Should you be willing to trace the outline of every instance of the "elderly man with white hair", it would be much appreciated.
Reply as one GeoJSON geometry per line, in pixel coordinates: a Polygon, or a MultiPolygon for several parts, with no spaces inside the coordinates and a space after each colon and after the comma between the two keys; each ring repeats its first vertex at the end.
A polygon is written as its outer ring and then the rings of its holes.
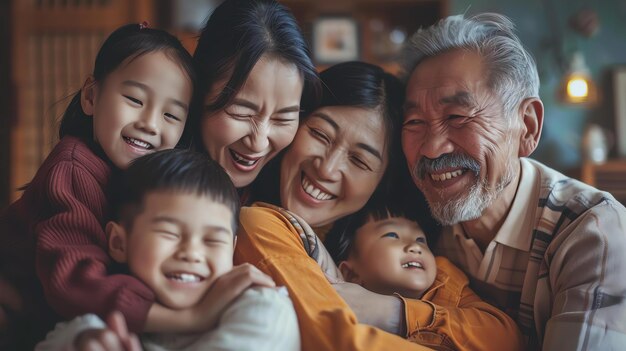
{"type": "Polygon", "coordinates": [[[404,60],[407,83],[404,124],[402,135],[403,149],[415,183],[425,195],[433,214],[444,226],[434,251],[450,259],[471,277],[472,287],[484,298],[500,307],[515,318],[524,333],[528,336],[530,348],[549,350],[605,350],[623,348],[626,343],[626,210],[613,196],[565,176],[541,163],[527,158],[536,148],[540,138],[544,114],[543,105],[538,95],[539,80],[535,63],[514,33],[512,21],[497,14],[482,14],[471,17],[452,16],[414,34],[405,47],[404,60]]]}

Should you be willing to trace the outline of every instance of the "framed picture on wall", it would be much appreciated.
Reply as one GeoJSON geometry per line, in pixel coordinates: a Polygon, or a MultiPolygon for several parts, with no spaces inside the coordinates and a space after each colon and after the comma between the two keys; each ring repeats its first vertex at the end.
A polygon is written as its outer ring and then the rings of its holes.
{"type": "Polygon", "coordinates": [[[317,19],[313,22],[312,48],[315,61],[320,64],[330,64],[359,59],[360,56],[358,24],[353,18],[346,16],[325,16],[317,19]]]}
{"type": "Polygon", "coordinates": [[[626,157],[626,66],[617,68],[613,72],[613,77],[614,99],[615,109],[614,107],[616,122],[615,120],[616,131],[617,149],[619,157],[626,157]]]}

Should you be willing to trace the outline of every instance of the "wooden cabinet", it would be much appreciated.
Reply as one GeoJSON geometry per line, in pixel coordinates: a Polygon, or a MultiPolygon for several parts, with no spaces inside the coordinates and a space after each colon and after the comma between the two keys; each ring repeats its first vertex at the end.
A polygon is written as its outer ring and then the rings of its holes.
{"type": "Polygon", "coordinates": [[[626,205],[626,159],[615,159],[600,164],[588,163],[584,163],[581,169],[581,179],[582,181],[599,189],[610,192],[615,198],[623,204],[626,205]]]}

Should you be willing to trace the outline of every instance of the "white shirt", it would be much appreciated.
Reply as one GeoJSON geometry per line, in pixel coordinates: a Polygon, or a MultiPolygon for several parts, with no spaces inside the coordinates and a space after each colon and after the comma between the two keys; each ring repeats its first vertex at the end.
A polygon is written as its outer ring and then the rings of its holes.
{"type": "MultiPolygon", "coordinates": [[[[190,351],[203,350],[211,351],[224,350],[295,351],[300,350],[300,342],[299,331],[296,314],[285,287],[276,289],[266,288],[252,288],[248,289],[224,311],[220,318],[218,326],[214,329],[205,333],[193,334],[143,334],[139,336],[144,350],[151,351],[180,350],[190,351]]],[[[37,345],[36,351],[71,350],[74,340],[79,333],[87,329],[106,328],[106,324],[98,316],[90,314],[75,318],[71,321],[57,324],[56,328],[48,334],[46,339],[37,345]]]]}

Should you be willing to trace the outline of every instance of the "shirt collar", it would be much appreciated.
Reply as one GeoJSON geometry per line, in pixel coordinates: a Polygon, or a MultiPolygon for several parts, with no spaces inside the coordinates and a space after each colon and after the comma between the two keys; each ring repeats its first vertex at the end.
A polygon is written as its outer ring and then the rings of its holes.
{"type": "Polygon", "coordinates": [[[538,202],[539,192],[539,183],[537,170],[526,158],[520,158],[520,179],[516,193],[510,210],[503,224],[495,236],[494,240],[501,244],[523,251],[529,251],[531,247],[532,235],[525,235],[532,232],[533,220],[538,202]]]}
{"type": "MultiPolygon", "coordinates": [[[[534,214],[537,207],[531,204],[538,204],[539,190],[539,182],[537,170],[526,158],[520,158],[520,179],[516,193],[510,210],[503,224],[494,237],[494,241],[499,243],[519,250],[528,252],[531,247],[532,235],[524,235],[520,233],[530,233],[532,229],[534,214]]],[[[469,240],[460,224],[456,224],[443,230],[450,230],[453,236],[458,239],[469,240]]]]}

